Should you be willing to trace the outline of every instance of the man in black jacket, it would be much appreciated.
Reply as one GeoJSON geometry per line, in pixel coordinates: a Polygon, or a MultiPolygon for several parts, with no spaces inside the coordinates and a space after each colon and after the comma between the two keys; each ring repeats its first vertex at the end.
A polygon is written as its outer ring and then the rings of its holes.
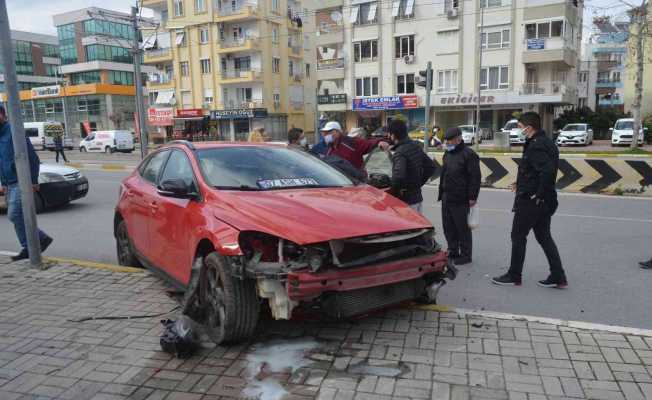
{"type": "Polygon", "coordinates": [[[470,210],[477,202],[479,194],[481,179],[479,157],[473,150],[464,144],[461,130],[457,127],[452,127],[447,130],[444,138],[446,142],[446,152],[443,158],[443,167],[440,180],[438,201],[442,201],[442,220],[445,236],[448,243],[449,257],[453,258],[458,266],[472,263],[472,234],[468,224],[468,215],[470,210]]]}
{"type": "Polygon", "coordinates": [[[526,250],[527,237],[530,230],[534,230],[535,237],[543,249],[550,267],[550,274],[547,279],[539,281],[539,286],[554,288],[567,288],[567,280],[557,247],[551,235],[551,218],[558,206],[557,195],[555,186],[559,160],[559,153],[557,147],[541,128],[540,116],[533,112],[526,112],[519,119],[518,126],[527,137],[518,171],[517,182],[511,189],[516,193],[514,205],[514,217],[511,235],[512,243],[510,268],[506,274],[492,279],[493,283],[500,285],[520,285],[526,250]]]}
{"type": "Polygon", "coordinates": [[[425,185],[435,172],[436,166],[432,160],[427,156],[420,145],[410,139],[408,136],[406,124],[400,120],[393,120],[389,126],[389,131],[390,139],[394,145],[391,150],[393,151],[392,160],[392,172],[390,193],[394,196],[403,201],[416,211],[422,212],[422,186],[425,185]]]}

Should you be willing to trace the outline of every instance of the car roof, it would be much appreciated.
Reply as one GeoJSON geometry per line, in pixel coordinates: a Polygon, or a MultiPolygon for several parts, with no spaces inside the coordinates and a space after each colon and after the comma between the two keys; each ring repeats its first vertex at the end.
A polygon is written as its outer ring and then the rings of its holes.
{"type": "MultiPolygon", "coordinates": [[[[275,142],[233,142],[217,141],[215,142],[187,142],[192,144],[195,149],[209,149],[220,148],[243,147],[287,147],[287,143],[275,142]]],[[[181,142],[170,142],[162,147],[183,147],[186,145],[181,142]]]]}

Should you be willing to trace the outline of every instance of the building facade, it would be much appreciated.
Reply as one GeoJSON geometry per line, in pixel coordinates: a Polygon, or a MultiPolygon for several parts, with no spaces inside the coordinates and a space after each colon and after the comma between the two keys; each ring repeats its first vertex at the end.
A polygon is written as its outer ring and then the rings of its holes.
{"type": "Polygon", "coordinates": [[[150,75],[148,89],[152,105],[149,110],[150,124],[158,126],[159,139],[184,138],[192,140],[246,140],[252,130],[263,127],[272,140],[284,140],[290,127],[302,128],[311,133],[314,125],[315,93],[313,80],[315,66],[305,57],[304,48],[314,49],[309,37],[304,36],[306,10],[298,0],[144,0],[144,6],[154,10],[160,28],[149,33],[145,42],[145,63],[156,68],[156,72],[150,75]]]}
{"type": "MultiPolygon", "coordinates": [[[[643,83],[643,90],[641,106],[641,115],[643,119],[652,118],[652,68],[650,65],[652,58],[652,38],[650,38],[651,33],[649,27],[652,27],[652,3],[647,2],[648,11],[646,16],[648,28],[644,36],[644,44],[643,83]]],[[[634,61],[636,58],[636,49],[634,40],[630,40],[628,44],[628,51],[630,55],[629,60],[626,65],[626,71],[624,95],[624,102],[625,112],[631,112],[635,94],[635,87],[636,65],[634,61]]]]}
{"type": "Polygon", "coordinates": [[[550,0],[478,0],[465,2],[450,0],[435,3],[418,0],[393,0],[389,2],[362,0],[328,0],[320,2],[316,15],[319,111],[328,117],[343,120],[347,127],[364,126],[372,130],[400,114],[413,130],[422,126],[426,115],[424,90],[415,85],[419,70],[424,70],[427,62],[432,61],[434,72],[430,116],[431,124],[443,127],[474,123],[480,85],[480,128],[496,131],[517,112],[532,110],[542,114],[545,128],[551,129],[556,108],[577,104],[577,80],[582,29],[582,1],[550,0]]]}
{"type": "MultiPolygon", "coordinates": [[[[11,37],[14,53],[19,90],[29,90],[34,87],[51,85],[57,83],[56,70],[60,63],[58,41],[56,36],[47,35],[11,30],[11,37]]],[[[0,94],[5,92],[3,64],[0,62],[0,94]]]]}

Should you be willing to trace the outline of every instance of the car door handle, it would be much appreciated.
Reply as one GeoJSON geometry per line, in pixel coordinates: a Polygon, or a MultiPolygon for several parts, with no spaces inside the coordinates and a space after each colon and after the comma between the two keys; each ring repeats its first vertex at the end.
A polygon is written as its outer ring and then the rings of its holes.
{"type": "Polygon", "coordinates": [[[158,211],[159,207],[158,203],[154,202],[153,201],[150,205],[150,207],[153,213],[156,213],[158,211]]]}

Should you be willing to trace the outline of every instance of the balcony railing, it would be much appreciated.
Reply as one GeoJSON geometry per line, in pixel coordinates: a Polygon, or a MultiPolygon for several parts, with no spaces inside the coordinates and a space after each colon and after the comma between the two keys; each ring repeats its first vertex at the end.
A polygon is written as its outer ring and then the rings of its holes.
{"type": "Polygon", "coordinates": [[[161,49],[157,49],[147,50],[145,53],[145,57],[148,58],[159,58],[171,56],[171,48],[159,48],[161,49]]]}
{"type": "Polygon", "coordinates": [[[163,73],[153,73],[148,75],[148,81],[153,84],[167,84],[173,82],[174,76],[173,78],[173,74],[163,73]]]}
{"type": "Polygon", "coordinates": [[[562,37],[552,37],[550,38],[530,38],[524,40],[526,51],[547,50],[574,49],[571,41],[566,39],[562,37]]]}
{"type": "Polygon", "coordinates": [[[301,74],[293,74],[295,75],[291,75],[290,78],[292,80],[295,82],[301,82],[303,80],[304,76],[301,74]]]}
{"type": "Polygon", "coordinates": [[[249,43],[252,47],[258,44],[258,37],[247,37],[249,38],[244,38],[225,40],[219,42],[222,49],[227,49],[247,46],[249,43]]]}
{"type": "Polygon", "coordinates": [[[253,79],[260,77],[262,72],[260,70],[252,69],[235,69],[231,70],[222,71],[222,79],[244,79],[248,78],[253,79]]]}
{"type": "Polygon", "coordinates": [[[263,108],[265,107],[265,103],[263,99],[239,99],[241,100],[233,99],[227,99],[226,101],[217,103],[218,108],[223,109],[246,109],[263,108]]]}
{"type": "Polygon", "coordinates": [[[255,3],[243,2],[238,4],[234,7],[230,5],[228,6],[217,7],[217,3],[215,9],[219,16],[232,16],[241,14],[245,14],[250,11],[254,13],[258,11],[258,5],[255,3]]]}
{"type": "Polygon", "coordinates": [[[346,104],[347,102],[347,96],[346,92],[341,94],[336,94],[318,95],[317,100],[318,104],[322,105],[329,104],[346,104]]]}
{"type": "Polygon", "coordinates": [[[520,94],[525,95],[568,95],[577,94],[577,89],[571,87],[567,85],[562,81],[552,81],[554,82],[549,82],[527,83],[522,86],[520,90],[520,94]]]}
{"type": "Polygon", "coordinates": [[[317,66],[317,70],[322,70],[339,69],[344,68],[344,58],[335,58],[337,59],[333,59],[318,61],[317,66]]]}
{"type": "Polygon", "coordinates": [[[623,85],[622,81],[620,80],[597,80],[596,83],[596,88],[611,88],[622,87],[623,85]]]}

